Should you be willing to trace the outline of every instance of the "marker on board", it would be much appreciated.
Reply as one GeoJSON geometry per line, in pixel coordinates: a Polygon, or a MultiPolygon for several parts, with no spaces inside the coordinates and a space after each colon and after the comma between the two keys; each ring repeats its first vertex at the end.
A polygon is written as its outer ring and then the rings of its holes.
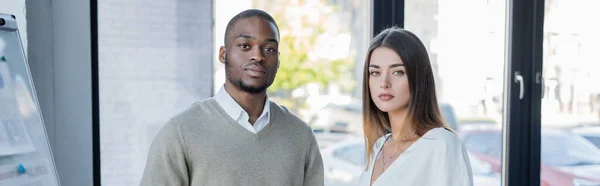
{"type": "Polygon", "coordinates": [[[17,169],[19,174],[24,174],[26,172],[26,168],[23,166],[25,165],[19,164],[17,169]]]}
{"type": "Polygon", "coordinates": [[[0,72],[0,89],[3,89],[4,87],[4,81],[2,77],[2,75],[0,72]]]}
{"type": "MultiPolygon", "coordinates": [[[[3,79],[2,78],[2,74],[0,74],[0,89],[4,88],[4,84],[5,84],[3,79]]],[[[2,55],[1,57],[0,55],[0,62],[6,62],[6,57],[2,55]]]]}

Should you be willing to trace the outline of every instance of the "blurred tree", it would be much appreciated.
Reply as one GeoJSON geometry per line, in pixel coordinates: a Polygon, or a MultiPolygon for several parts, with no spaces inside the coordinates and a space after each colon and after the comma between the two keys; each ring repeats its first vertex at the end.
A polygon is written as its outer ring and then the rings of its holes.
{"type": "MultiPolygon", "coordinates": [[[[353,56],[348,56],[344,58],[332,60],[328,59],[321,59],[313,56],[318,37],[328,32],[332,32],[326,24],[327,18],[335,14],[334,7],[321,0],[253,0],[254,7],[267,11],[272,15],[278,24],[280,31],[281,39],[279,47],[280,57],[280,66],[275,80],[269,89],[270,96],[275,98],[281,104],[296,112],[301,108],[305,107],[305,96],[293,97],[292,92],[297,89],[305,86],[310,83],[315,83],[319,85],[323,88],[328,86],[331,83],[335,83],[341,86],[343,90],[350,91],[353,85],[353,78],[352,73],[353,63],[353,56]]],[[[341,29],[337,34],[350,31],[341,29]]]]}

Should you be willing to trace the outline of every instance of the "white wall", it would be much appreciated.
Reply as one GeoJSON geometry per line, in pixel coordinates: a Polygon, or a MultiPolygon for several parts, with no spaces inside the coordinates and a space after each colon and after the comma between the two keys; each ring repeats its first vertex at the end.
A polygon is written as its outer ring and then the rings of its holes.
{"type": "Polygon", "coordinates": [[[100,128],[101,180],[102,186],[124,186],[139,185],[145,167],[150,145],[157,133],[170,118],[189,107],[193,102],[210,97],[212,92],[213,24],[213,0],[176,0],[156,1],[134,0],[100,0],[98,4],[98,33],[100,128]]]}
{"type": "Polygon", "coordinates": [[[55,0],[33,1],[26,1],[27,12],[27,25],[29,29],[27,36],[29,64],[42,112],[60,181],[62,186],[70,186],[93,185],[92,144],[91,65],[90,14],[90,6],[89,1],[55,0]]]}

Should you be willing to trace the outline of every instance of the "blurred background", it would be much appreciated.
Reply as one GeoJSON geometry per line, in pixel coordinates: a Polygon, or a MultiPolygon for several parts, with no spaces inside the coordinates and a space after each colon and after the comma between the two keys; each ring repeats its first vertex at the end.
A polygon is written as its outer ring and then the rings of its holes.
{"type": "MultiPolygon", "coordinates": [[[[374,33],[375,17],[386,10],[375,8],[373,0],[174,0],[146,1],[140,0],[46,1],[0,0],[0,12],[16,14],[25,48],[28,52],[32,72],[57,166],[63,185],[80,185],[89,180],[109,186],[124,186],[139,185],[151,141],[168,119],[197,101],[213,96],[225,81],[224,65],[217,61],[218,48],[222,45],[227,22],[236,14],[246,9],[255,8],[269,12],[278,23],[281,35],[280,54],[281,65],[274,84],[267,90],[271,99],[287,107],[310,125],[317,136],[324,161],[326,186],[352,186],[360,178],[365,162],[362,131],[361,100],[362,69],[368,45],[374,33]],[[88,73],[90,66],[77,66],[91,57],[92,63],[97,63],[97,74],[84,74],[92,83],[97,79],[98,85],[81,86],[82,76],[70,76],[77,69],[88,73]],[[70,50],[79,43],[89,48],[89,41],[82,42],[81,37],[97,43],[97,54],[88,56],[70,50]],[[91,33],[89,16],[97,19],[91,33]],[[70,93],[82,87],[87,87],[81,94],[70,93]],[[100,167],[99,172],[85,172],[93,168],[100,167]],[[84,171],[86,176],[71,176],[84,171]],[[81,147],[71,143],[83,141],[81,147]],[[96,119],[92,113],[100,113],[96,119]]],[[[461,138],[469,153],[476,186],[500,185],[505,177],[502,173],[504,144],[503,133],[506,129],[507,85],[514,83],[508,75],[509,45],[508,33],[512,25],[508,18],[513,0],[412,0],[384,2],[403,2],[402,10],[397,12],[405,28],[415,33],[426,45],[433,68],[440,107],[445,121],[461,138]]],[[[600,185],[600,64],[597,54],[600,49],[600,28],[595,25],[600,0],[545,0],[543,8],[542,74],[537,77],[542,88],[539,185],[548,186],[569,186],[600,185]]]]}
{"type": "MultiPolygon", "coordinates": [[[[181,111],[195,101],[214,95],[225,81],[224,66],[216,59],[218,47],[222,46],[224,30],[229,19],[242,10],[256,8],[269,12],[279,24],[281,35],[280,55],[281,65],[274,84],[268,89],[270,98],[287,107],[309,123],[317,135],[324,159],[327,186],[353,185],[360,175],[365,163],[362,136],[361,96],[362,68],[371,36],[371,2],[364,0],[284,0],[154,1],[150,2],[134,1],[98,0],[99,32],[99,57],[102,184],[119,186],[136,185],[140,180],[150,142],[169,117],[181,111]],[[161,25],[139,24],[148,19],[168,22],[161,25]]],[[[420,37],[429,52],[435,76],[441,110],[448,125],[458,132],[469,150],[476,186],[500,185],[503,119],[503,93],[506,53],[506,18],[507,2],[503,0],[416,0],[405,2],[405,28],[412,31],[420,37]]],[[[593,27],[593,9],[600,3],[592,0],[547,0],[545,6],[544,47],[544,95],[542,103],[541,185],[573,185],[579,180],[600,182],[600,87],[599,62],[596,54],[600,47],[599,28],[593,27]]]]}
{"type": "MultiPolygon", "coordinates": [[[[263,9],[273,15],[279,25],[281,34],[281,65],[274,84],[269,89],[269,96],[277,102],[289,108],[312,126],[319,140],[326,166],[327,185],[350,185],[358,179],[365,162],[362,138],[361,96],[362,68],[371,35],[371,2],[364,0],[255,0],[190,1],[130,2],[99,0],[99,25],[102,179],[103,185],[135,185],[140,180],[150,142],[167,118],[187,107],[190,103],[212,95],[224,84],[224,66],[216,59],[218,46],[222,46],[224,30],[229,19],[242,10],[253,8],[263,9]],[[139,25],[135,23],[148,16],[171,20],[158,25],[139,25]],[[130,164],[126,170],[114,171],[124,163],[130,164]],[[212,7],[215,12],[197,10],[212,7]]],[[[416,33],[426,45],[434,70],[440,105],[447,123],[460,134],[471,154],[476,185],[499,185],[502,147],[503,90],[505,58],[506,16],[507,2],[503,0],[461,0],[455,1],[415,0],[405,2],[405,28],[416,33]]],[[[588,7],[595,7],[597,1],[548,0],[545,5],[544,54],[544,85],[541,181],[543,185],[569,185],[576,179],[600,181],[600,91],[597,58],[595,54],[600,48],[599,29],[590,24],[593,13],[588,7]]]]}

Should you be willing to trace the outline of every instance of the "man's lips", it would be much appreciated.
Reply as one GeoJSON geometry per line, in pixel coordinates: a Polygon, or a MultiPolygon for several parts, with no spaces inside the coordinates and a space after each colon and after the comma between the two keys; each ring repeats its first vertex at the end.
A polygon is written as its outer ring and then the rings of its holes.
{"type": "Polygon", "coordinates": [[[253,77],[260,77],[266,74],[266,70],[265,68],[258,65],[250,65],[244,69],[247,74],[253,77]]]}

